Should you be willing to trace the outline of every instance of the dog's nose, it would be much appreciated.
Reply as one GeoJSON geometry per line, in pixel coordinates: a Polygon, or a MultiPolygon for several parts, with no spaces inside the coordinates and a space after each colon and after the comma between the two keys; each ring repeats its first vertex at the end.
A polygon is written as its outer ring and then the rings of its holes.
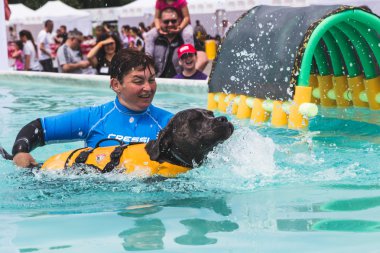
{"type": "Polygon", "coordinates": [[[227,118],[225,116],[221,116],[216,118],[219,122],[228,122],[227,118]]]}

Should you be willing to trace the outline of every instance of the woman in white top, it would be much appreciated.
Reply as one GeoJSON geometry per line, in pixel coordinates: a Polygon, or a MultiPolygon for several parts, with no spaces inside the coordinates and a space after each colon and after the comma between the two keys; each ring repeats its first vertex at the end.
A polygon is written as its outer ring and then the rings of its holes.
{"type": "Polygon", "coordinates": [[[42,70],[42,66],[40,64],[38,60],[38,51],[32,35],[29,30],[22,30],[19,32],[19,36],[24,45],[23,51],[25,56],[25,60],[24,69],[27,70],[36,71],[40,71],[42,70]]]}

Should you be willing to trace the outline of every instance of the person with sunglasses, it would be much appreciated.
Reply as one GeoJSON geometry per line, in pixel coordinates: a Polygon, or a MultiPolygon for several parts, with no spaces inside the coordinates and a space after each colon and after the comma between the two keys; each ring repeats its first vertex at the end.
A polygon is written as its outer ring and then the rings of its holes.
{"type": "MultiPolygon", "coordinates": [[[[164,9],[170,8],[175,9],[178,15],[179,22],[176,28],[172,32],[179,33],[185,44],[190,44],[194,45],[193,28],[190,23],[190,16],[188,6],[186,0],[156,0],[155,11],[154,24],[154,28],[149,31],[145,36],[145,52],[153,56],[154,45],[153,47],[154,42],[159,35],[164,35],[168,32],[162,27],[161,16],[164,9]]],[[[171,20],[166,20],[166,25],[168,25],[171,20]]]]}
{"type": "MultiPolygon", "coordinates": [[[[179,22],[178,14],[175,9],[171,8],[167,8],[161,12],[161,28],[165,33],[158,36],[154,43],[153,57],[155,60],[155,66],[156,72],[158,77],[165,78],[173,78],[177,74],[182,72],[181,66],[179,64],[179,59],[177,53],[177,48],[184,44],[182,37],[176,32],[179,22]]],[[[204,59],[202,57],[198,58],[197,66],[201,65],[204,59]]]]}
{"type": "Polygon", "coordinates": [[[197,52],[193,45],[189,44],[185,44],[178,48],[177,52],[179,60],[179,65],[182,67],[183,71],[175,76],[173,77],[176,79],[190,79],[201,80],[205,80],[208,78],[207,75],[200,71],[196,69],[197,56],[197,52]]]}
{"type": "Polygon", "coordinates": [[[82,55],[80,49],[80,45],[83,40],[83,35],[79,30],[68,31],[68,37],[65,43],[61,46],[59,48],[57,52],[58,70],[61,73],[72,73],[81,74],[85,72],[84,70],[89,66],[89,61],[85,60],[82,55]]]}

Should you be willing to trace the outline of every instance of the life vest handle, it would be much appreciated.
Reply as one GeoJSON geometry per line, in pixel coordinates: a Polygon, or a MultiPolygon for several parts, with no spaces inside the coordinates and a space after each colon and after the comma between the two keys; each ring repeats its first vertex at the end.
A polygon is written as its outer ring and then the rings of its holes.
{"type": "Polygon", "coordinates": [[[69,154],[69,155],[66,160],[64,164],[64,169],[67,169],[69,165],[71,157],[78,151],[83,149],[87,149],[85,148],[79,148],[74,150],[69,154]]]}
{"type": "Polygon", "coordinates": [[[109,141],[117,141],[120,145],[121,147],[124,143],[120,140],[116,139],[110,139],[106,138],[108,139],[103,139],[99,140],[95,146],[95,148],[99,147],[102,142],[109,141]]]}

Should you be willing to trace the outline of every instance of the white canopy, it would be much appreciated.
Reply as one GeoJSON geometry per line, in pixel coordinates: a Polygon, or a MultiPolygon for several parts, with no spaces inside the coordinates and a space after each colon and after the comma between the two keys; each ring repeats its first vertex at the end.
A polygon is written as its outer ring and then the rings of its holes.
{"type": "Polygon", "coordinates": [[[378,15],[380,15],[380,3],[379,1],[369,0],[309,0],[309,4],[320,5],[329,5],[340,4],[344,5],[361,6],[368,6],[372,11],[374,13],[378,15]]]}
{"type": "Polygon", "coordinates": [[[142,17],[147,14],[152,15],[154,15],[155,4],[156,0],[137,0],[133,2],[123,6],[121,8],[119,16],[122,17],[142,17]]]}
{"type": "Polygon", "coordinates": [[[110,7],[106,8],[96,8],[86,9],[87,12],[90,13],[92,21],[93,22],[102,23],[100,22],[107,21],[116,20],[118,19],[121,8],[122,7],[110,7]]]}
{"type": "Polygon", "coordinates": [[[47,3],[37,10],[36,9],[36,14],[40,16],[44,20],[51,19],[54,23],[55,29],[61,25],[66,25],[68,30],[72,30],[75,28],[82,32],[85,35],[92,33],[91,28],[92,30],[91,21],[91,17],[89,13],[83,10],[78,10],[63,3],[59,1],[48,1],[47,3]]]}
{"type": "Polygon", "coordinates": [[[8,24],[12,25],[15,24],[41,24],[41,18],[36,14],[34,10],[31,9],[20,3],[21,4],[9,4],[9,6],[11,10],[11,15],[8,24]]]}
{"type": "MultiPolygon", "coordinates": [[[[41,17],[36,14],[35,11],[29,8],[22,4],[9,4],[9,6],[11,10],[11,15],[9,21],[6,22],[7,27],[12,26],[17,34],[22,30],[24,29],[28,30],[32,33],[34,38],[35,38],[38,33],[42,28],[42,21],[41,17]]],[[[7,28],[7,33],[8,41],[10,38],[9,31],[7,28]]]]}

